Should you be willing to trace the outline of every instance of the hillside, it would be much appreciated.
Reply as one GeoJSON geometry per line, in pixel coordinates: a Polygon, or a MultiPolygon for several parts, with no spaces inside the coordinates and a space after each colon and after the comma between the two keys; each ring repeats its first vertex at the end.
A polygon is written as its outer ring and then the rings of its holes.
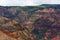
{"type": "MultiPolygon", "coordinates": [[[[11,7],[7,6],[0,6],[0,36],[1,34],[0,39],[2,40],[59,40],[60,36],[59,37],[60,33],[60,9],[59,8],[55,8],[55,6],[53,8],[51,5],[47,5],[49,6],[46,5],[44,6],[27,6],[23,7],[15,6],[9,6],[11,7]],[[6,39],[5,38],[6,35],[6,39]],[[51,6],[51,7],[50,8],[50,6],[51,6]],[[4,37],[4,38],[3,39],[3,37],[4,37]],[[55,39],[55,38],[56,38],[57,39],[55,39]]],[[[56,7],[60,7],[58,6],[56,6],[56,7]]]]}

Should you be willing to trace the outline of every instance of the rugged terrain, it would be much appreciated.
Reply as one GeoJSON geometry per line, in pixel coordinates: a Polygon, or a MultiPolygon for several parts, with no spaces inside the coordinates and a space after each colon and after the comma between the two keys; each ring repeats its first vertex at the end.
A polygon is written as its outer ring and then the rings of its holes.
{"type": "Polygon", "coordinates": [[[14,6],[10,7],[6,6],[6,7],[1,6],[0,9],[0,40],[59,40],[60,36],[60,9],[59,8],[55,8],[58,6],[54,7],[52,7],[48,6],[50,7],[46,6],[32,6],[22,7],[14,6]]]}

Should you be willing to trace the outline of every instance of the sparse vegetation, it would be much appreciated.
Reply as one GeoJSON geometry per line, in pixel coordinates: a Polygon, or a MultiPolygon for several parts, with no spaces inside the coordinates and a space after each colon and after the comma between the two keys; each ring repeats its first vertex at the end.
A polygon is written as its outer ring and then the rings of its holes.
{"type": "MultiPolygon", "coordinates": [[[[1,7],[0,10],[0,30],[3,34],[1,35],[5,34],[3,35],[9,36],[7,38],[9,37],[14,39],[11,39],[4,39],[5,40],[12,40],[16,39],[17,40],[56,40],[58,39],[54,39],[58,36],[56,35],[60,35],[60,10],[58,6],[58,9],[56,5],[55,7],[49,6],[33,6],[19,7],[18,6],[16,7],[17,6],[9,7],[5,6],[7,7],[1,7]]],[[[3,40],[3,39],[2,37],[2,40],[3,40]]],[[[1,39],[1,36],[0,38],[1,39]]]]}

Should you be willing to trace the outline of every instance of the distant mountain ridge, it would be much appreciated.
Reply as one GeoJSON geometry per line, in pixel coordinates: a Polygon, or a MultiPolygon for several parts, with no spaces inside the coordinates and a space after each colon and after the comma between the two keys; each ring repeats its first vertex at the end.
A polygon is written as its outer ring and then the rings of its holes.
{"type": "Polygon", "coordinates": [[[39,6],[44,6],[54,8],[58,9],[56,8],[60,9],[60,4],[43,4],[39,6]]]}
{"type": "Polygon", "coordinates": [[[60,6],[60,4],[43,4],[40,6],[60,6]]]}

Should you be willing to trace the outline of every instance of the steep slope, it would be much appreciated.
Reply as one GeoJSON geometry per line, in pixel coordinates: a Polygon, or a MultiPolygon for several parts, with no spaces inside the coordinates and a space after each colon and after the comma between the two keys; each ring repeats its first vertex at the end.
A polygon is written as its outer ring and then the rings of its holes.
{"type": "MultiPolygon", "coordinates": [[[[26,28],[21,27],[21,25],[17,22],[14,20],[4,17],[0,16],[0,27],[1,35],[4,36],[6,35],[7,36],[12,38],[14,38],[10,40],[14,40],[13,39],[20,40],[34,40],[34,38],[30,32],[27,31],[29,30],[24,29],[26,28]]],[[[6,40],[4,39],[2,38],[2,40],[6,40]]],[[[8,38],[7,40],[9,40],[8,38]]],[[[0,35],[0,37],[1,37],[1,36],[0,35]]],[[[8,37],[6,37],[6,38],[7,38],[8,37]]]]}

